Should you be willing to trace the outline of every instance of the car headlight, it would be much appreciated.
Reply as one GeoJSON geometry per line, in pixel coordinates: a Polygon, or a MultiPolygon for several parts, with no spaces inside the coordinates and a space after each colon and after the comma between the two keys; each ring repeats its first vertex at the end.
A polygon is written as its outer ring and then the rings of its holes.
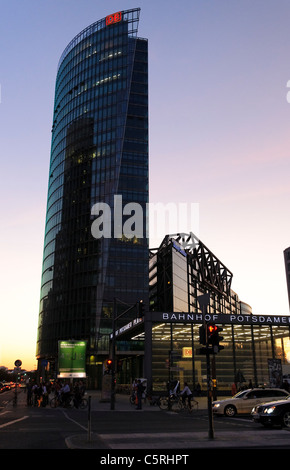
{"type": "Polygon", "coordinates": [[[220,403],[216,403],[215,405],[214,403],[214,408],[216,408],[220,407],[220,403]]]}
{"type": "Polygon", "coordinates": [[[273,413],[276,407],[274,406],[267,408],[264,410],[264,413],[269,414],[273,413]]]}

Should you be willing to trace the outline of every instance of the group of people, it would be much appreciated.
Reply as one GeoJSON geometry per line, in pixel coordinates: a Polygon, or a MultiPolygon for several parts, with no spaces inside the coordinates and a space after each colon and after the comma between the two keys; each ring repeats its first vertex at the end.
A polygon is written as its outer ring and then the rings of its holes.
{"type": "Polygon", "coordinates": [[[27,401],[27,406],[42,407],[47,406],[49,399],[49,395],[54,392],[54,396],[58,397],[59,401],[66,405],[70,399],[72,393],[74,397],[74,405],[78,408],[79,405],[85,392],[85,384],[81,381],[75,382],[72,388],[68,380],[64,382],[58,380],[52,383],[48,382],[37,383],[36,381],[26,383],[27,401]]]}
{"type": "Polygon", "coordinates": [[[67,406],[73,394],[74,406],[78,408],[85,393],[85,384],[81,381],[76,381],[71,388],[69,381],[63,383],[60,381],[56,381],[54,384],[54,391],[55,395],[64,406],[67,406]]]}
{"type": "Polygon", "coordinates": [[[48,398],[51,391],[51,386],[50,382],[46,383],[44,382],[39,384],[36,382],[29,382],[26,384],[27,402],[27,406],[32,406],[36,407],[45,406],[48,404],[48,398]]]}

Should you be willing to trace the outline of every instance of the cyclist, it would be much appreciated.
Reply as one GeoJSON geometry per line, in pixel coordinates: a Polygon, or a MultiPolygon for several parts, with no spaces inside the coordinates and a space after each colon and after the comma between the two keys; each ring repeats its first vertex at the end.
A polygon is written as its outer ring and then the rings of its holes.
{"type": "Polygon", "coordinates": [[[177,380],[173,380],[175,381],[168,382],[167,386],[169,393],[169,397],[177,397],[179,392],[180,386],[180,382],[177,380]]]}
{"type": "Polygon", "coordinates": [[[189,387],[188,386],[187,382],[184,383],[184,388],[180,393],[180,394],[182,397],[183,404],[185,404],[186,398],[188,399],[188,406],[190,411],[191,409],[191,399],[193,396],[193,395],[189,387]]]}

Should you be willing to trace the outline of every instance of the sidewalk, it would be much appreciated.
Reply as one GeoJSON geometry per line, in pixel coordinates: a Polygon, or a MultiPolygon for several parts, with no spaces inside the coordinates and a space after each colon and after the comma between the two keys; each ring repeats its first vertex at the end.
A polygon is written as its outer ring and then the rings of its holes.
{"type": "MultiPolygon", "coordinates": [[[[85,397],[86,399],[91,401],[91,411],[111,411],[111,402],[110,398],[105,401],[102,398],[101,391],[97,390],[90,390],[86,392],[85,397]]],[[[115,405],[114,409],[118,411],[131,411],[135,409],[135,405],[130,404],[130,395],[124,394],[115,394],[115,405]]],[[[17,394],[17,407],[26,406],[27,396],[25,390],[20,390],[17,394]]],[[[157,404],[151,405],[147,399],[142,406],[142,411],[162,411],[157,404]]],[[[207,409],[207,397],[198,397],[194,399],[198,402],[198,410],[203,410],[207,409]]],[[[8,404],[6,408],[14,408],[12,399],[8,404]]],[[[49,402],[53,397],[52,393],[49,398],[49,402]]]]}
{"type": "MultiPolygon", "coordinates": [[[[100,391],[87,391],[86,398],[91,397],[91,409],[95,411],[101,410],[99,411],[111,410],[111,403],[110,399],[104,403],[102,400],[100,391]]],[[[115,410],[124,411],[130,411],[134,410],[134,406],[130,402],[130,396],[125,394],[115,394],[115,410]]],[[[149,400],[146,400],[142,405],[142,411],[162,411],[157,404],[150,404],[149,400]]],[[[194,399],[198,402],[198,409],[203,410],[207,409],[207,397],[199,397],[194,399]]]]}

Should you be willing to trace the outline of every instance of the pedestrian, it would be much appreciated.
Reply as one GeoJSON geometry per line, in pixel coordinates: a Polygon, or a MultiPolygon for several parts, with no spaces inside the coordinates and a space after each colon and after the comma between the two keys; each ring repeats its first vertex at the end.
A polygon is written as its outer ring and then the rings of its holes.
{"type": "Polygon", "coordinates": [[[143,385],[142,384],[140,379],[138,379],[137,384],[137,410],[141,410],[142,408],[142,396],[145,389],[143,385]]]}
{"type": "Polygon", "coordinates": [[[236,395],[237,391],[237,388],[235,382],[233,382],[231,390],[232,396],[236,395]]]}
{"type": "Polygon", "coordinates": [[[188,405],[190,411],[191,409],[191,400],[193,396],[193,395],[189,387],[188,386],[187,382],[184,383],[184,388],[180,394],[182,397],[183,404],[185,404],[186,398],[188,399],[188,405]]]}
{"type": "Polygon", "coordinates": [[[70,394],[70,387],[68,382],[66,382],[64,386],[61,390],[62,401],[65,407],[66,406],[67,406],[69,402],[70,394]]]}
{"type": "Polygon", "coordinates": [[[62,386],[60,382],[61,381],[56,381],[54,385],[54,392],[55,396],[59,401],[61,397],[61,392],[62,386]]]}
{"type": "Polygon", "coordinates": [[[81,392],[81,388],[79,382],[76,382],[74,386],[73,392],[74,394],[74,405],[77,409],[78,408],[81,402],[82,398],[81,392]]]}
{"type": "Polygon", "coordinates": [[[37,401],[37,405],[35,405],[39,407],[42,406],[43,395],[42,394],[42,386],[41,384],[37,386],[36,395],[37,395],[36,399],[37,401]]]}
{"type": "Polygon", "coordinates": [[[80,394],[82,398],[85,394],[86,389],[85,385],[83,381],[80,381],[79,387],[80,391],[80,394]]]}
{"type": "Polygon", "coordinates": [[[44,407],[46,406],[48,402],[48,398],[47,387],[45,383],[43,383],[41,389],[42,397],[42,401],[41,405],[44,407]]]}
{"type": "Polygon", "coordinates": [[[37,383],[34,383],[33,388],[32,386],[33,402],[33,406],[37,407],[38,391],[38,387],[37,383]]]}
{"type": "Polygon", "coordinates": [[[29,382],[28,381],[27,388],[27,407],[32,406],[32,384],[29,382]]]}
{"type": "Polygon", "coordinates": [[[201,396],[201,387],[199,383],[197,383],[196,390],[197,396],[201,396]]]}

